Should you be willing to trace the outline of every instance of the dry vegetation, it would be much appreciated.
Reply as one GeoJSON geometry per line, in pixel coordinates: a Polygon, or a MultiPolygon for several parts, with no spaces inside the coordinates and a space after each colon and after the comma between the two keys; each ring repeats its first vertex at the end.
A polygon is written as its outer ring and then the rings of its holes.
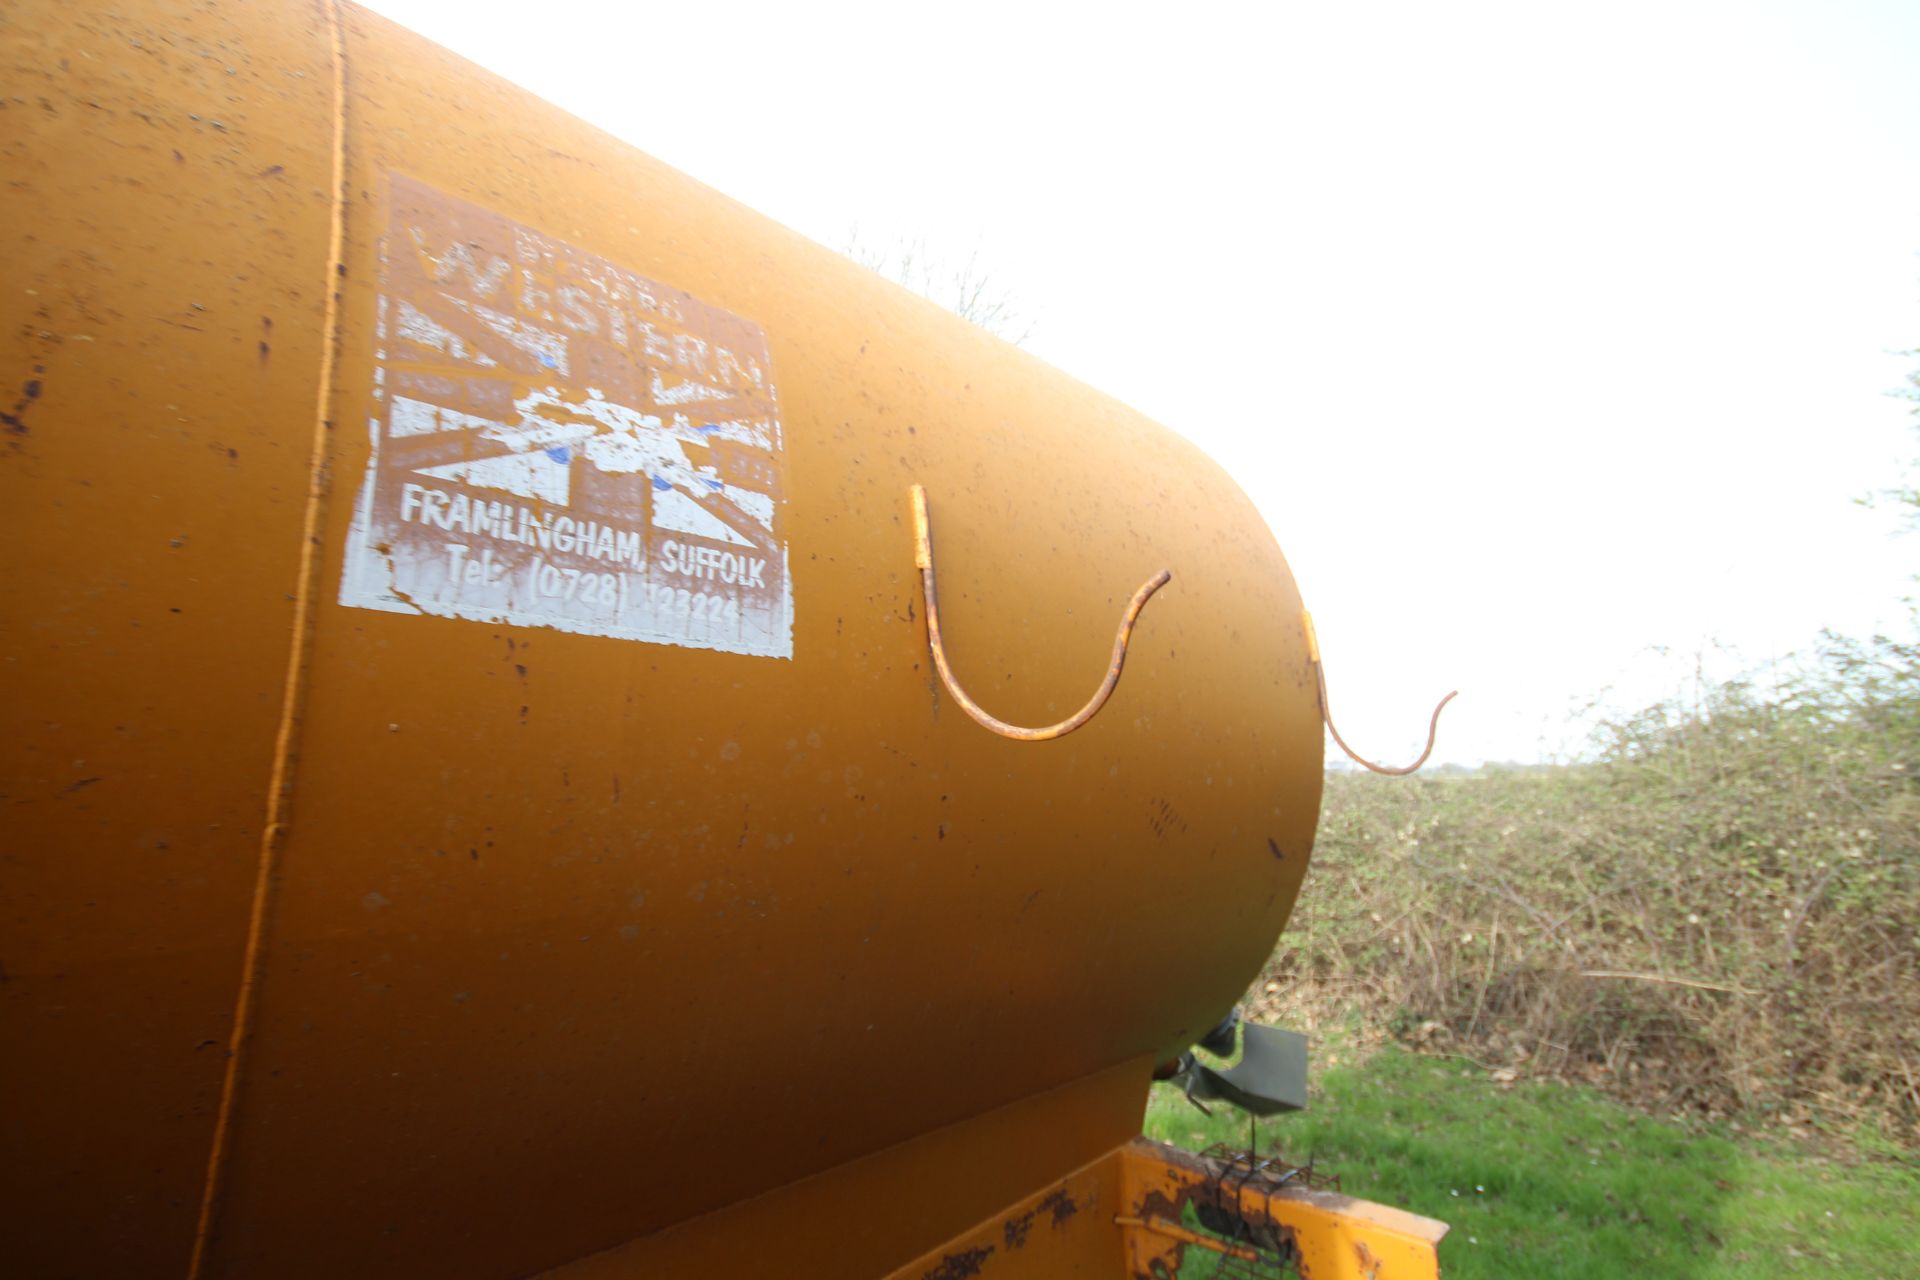
{"type": "Polygon", "coordinates": [[[1465,777],[1402,780],[1349,775],[1330,777],[1315,863],[1295,916],[1253,998],[1264,1019],[1302,1025],[1355,1015],[1377,1033],[1474,1060],[1501,1080],[1541,1074],[1587,1080],[1637,1104],[1843,1134],[1860,1141],[1920,1148],[1920,646],[1885,640],[1834,643],[1790,678],[1726,685],[1607,727],[1590,763],[1465,777]]]}

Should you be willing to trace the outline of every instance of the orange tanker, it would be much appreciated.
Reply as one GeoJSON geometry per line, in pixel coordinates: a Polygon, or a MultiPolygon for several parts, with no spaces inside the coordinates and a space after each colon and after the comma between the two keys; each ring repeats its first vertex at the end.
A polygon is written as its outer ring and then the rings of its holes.
{"type": "MultiPolygon", "coordinates": [[[[352,5],[127,0],[110,8],[29,0],[0,11],[6,204],[0,265],[0,503],[10,536],[1,590],[2,1267],[15,1276],[1143,1275],[1179,1266],[1178,1203],[1211,1183],[1203,1165],[1134,1143],[1150,1071],[1211,1027],[1268,953],[1305,873],[1319,803],[1322,723],[1295,584],[1251,504],[1215,464],[1165,429],[477,68],[352,5]],[[1094,685],[1129,593],[1164,567],[1105,708],[1058,741],[1023,742],[979,727],[937,677],[916,551],[914,485],[938,522],[944,661],[993,714],[1020,724],[1062,721],[1094,685]]],[[[1234,1205],[1291,1224],[1318,1277],[1430,1270],[1433,1224],[1298,1191],[1234,1205]]]]}

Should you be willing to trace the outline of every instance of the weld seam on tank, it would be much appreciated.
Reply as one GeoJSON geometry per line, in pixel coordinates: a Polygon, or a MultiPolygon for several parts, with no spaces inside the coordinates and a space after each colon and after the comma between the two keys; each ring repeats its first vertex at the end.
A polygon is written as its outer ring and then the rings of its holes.
{"type": "Polygon", "coordinates": [[[239,1090],[252,1031],[278,863],[290,815],[294,745],[301,720],[314,624],[314,601],[328,483],[328,456],[331,440],[331,414],[341,341],[341,305],[345,266],[348,199],[346,153],[347,74],[344,22],[339,0],[320,0],[329,32],[333,109],[330,167],[332,197],[321,331],[324,337],[319,366],[309,476],[280,723],[277,730],[264,826],[229,1046],[187,1274],[188,1280],[199,1280],[205,1270],[224,1185],[239,1090]]]}

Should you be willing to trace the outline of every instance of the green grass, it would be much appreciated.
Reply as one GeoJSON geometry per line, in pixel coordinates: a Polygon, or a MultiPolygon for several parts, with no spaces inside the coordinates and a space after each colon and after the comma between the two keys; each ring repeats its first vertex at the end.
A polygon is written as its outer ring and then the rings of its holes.
{"type": "MultiPolygon", "coordinates": [[[[1260,1122],[1259,1144],[1339,1175],[1346,1193],[1447,1221],[1453,1227],[1440,1252],[1448,1280],[1482,1277],[1755,1277],[1837,1275],[1920,1278],[1920,1169],[1901,1163],[1833,1163],[1798,1147],[1691,1128],[1634,1113],[1590,1090],[1545,1081],[1501,1088],[1458,1060],[1421,1056],[1389,1047],[1358,1066],[1329,1067],[1317,1077],[1311,1110],[1260,1122]]],[[[1207,1118],[1169,1086],[1156,1086],[1146,1117],[1147,1134],[1195,1150],[1220,1140],[1247,1145],[1247,1117],[1222,1106],[1207,1118]]]]}

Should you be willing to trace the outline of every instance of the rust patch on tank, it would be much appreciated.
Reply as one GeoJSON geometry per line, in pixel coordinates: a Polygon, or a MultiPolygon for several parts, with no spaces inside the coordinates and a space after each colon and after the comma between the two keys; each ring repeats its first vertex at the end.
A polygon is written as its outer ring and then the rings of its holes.
{"type": "Polygon", "coordinates": [[[42,396],[43,384],[39,375],[44,373],[44,366],[34,365],[35,376],[23,383],[20,397],[16,400],[11,411],[0,411],[0,424],[4,424],[10,433],[23,435],[30,431],[24,420],[25,411],[42,396]]]}
{"type": "Polygon", "coordinates": [[[1054,1191],[1041,1201],[1039,1209],[1048,1211],[1051,1216],[1051,1225],[1055,1228],[1061,1228],[1077,1213],[1079,1207],[1067,1191],[1062,1188],[1054,1191]]]}
{"type": "Polygon", "coordinates": [[[939,1264],[924,1273],[923,1280],[967,1280],[980,1274],[989,1256],[995,1251],[994,1246],[986,1245],[959,1251],[945,1256],[939,1264]]]}

